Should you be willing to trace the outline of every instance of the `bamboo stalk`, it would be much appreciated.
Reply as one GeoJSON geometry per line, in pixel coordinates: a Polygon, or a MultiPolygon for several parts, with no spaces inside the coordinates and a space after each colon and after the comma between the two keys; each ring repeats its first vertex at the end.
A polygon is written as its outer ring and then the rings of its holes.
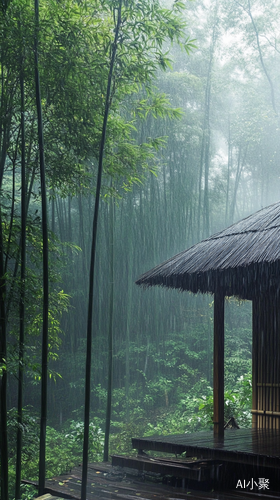
{"type": "Polygon", "coordinates": [[[46,438],[47,406],[47,381],[48,359],[48,317],[49,291],[48,276],[49,272],[48,265],[48,235],[47,212],[47,202],[46,189],[45,170],[44,147],[43,127],[39,71],[38,60],[38,44],[39,22],[39,1],[35,0],[35,34],[34,41],[35,73],[36,102],[38,121],[38,137],[39,151],[40,169],[41,191],[42,215],[42,228],[43,250],[43,320],[42,343],[42,367],[41,390],[41,411],[40,434],[39,478],[39,495],[44,494],[45,480],[45,460],[46,438]]]}
{"type": "Polygon", "coordinates": [[[21,275],[20,298],[20,309],[19,307],[20,323],[19,350],[18,386],[18,418],[17,441],[16,481],[15,490],[15,498],[20,500],[21,468],[22,446],[22,433],[23,411],[23,377],[24,373],[23,369],[24,361],[25,324],[25,280],[26,258],[26,183],[25,138],[25,120],[24,116],[25,110],[24,79],[24,60],[22,55],[20,79],[21,103],[21,243],[21,275]]]}
{"type": "Polygon", "coordinates": [[[107,123],[111,99],[111,85],[118,41],[119,31],[121,23],[121,16],[122,0],[119,1],[117,24],[115,28],[115,36],[113,45],[108,78],[105,106],[99,154],[98,170],[96,190],[95,203],[93,222],[92,240],[89,284],[87,330],[86,374],[85,379],[85,402],[84,425],[83,458],[82,484],[81,489],[81,500],[86,500],[87,477],[88,457],[89,424],[90,402],[90,389],[91,367],[92,330],[93,300],[95,261],[98,217],[102,174],[104,150],[105,146],[107,123]]]}

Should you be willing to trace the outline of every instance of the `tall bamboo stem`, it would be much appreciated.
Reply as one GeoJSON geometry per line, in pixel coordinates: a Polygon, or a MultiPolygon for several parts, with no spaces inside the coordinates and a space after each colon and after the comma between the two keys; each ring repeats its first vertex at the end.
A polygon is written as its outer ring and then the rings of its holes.
{"type": "Polygon", "coordinates": [[[96,252],[97,230],[98,216],[102,174],[104,150],[105,146],[107,123],[109,112],[111,96],[111,85],[119,33],[121,22],[121,14],[122,0],[119,1],[118,16],[115,31],[115,36],[112,48],[112,52],[108,77],[106,97],[101,140],[100,144],[98,168],[93,224],[91,255],[89,283],[87,330],[86,374],[85,381],[85,402],[84,425],[83,460],[82,482],[81,493],[81,500],[86,500],[87,475],[88,459],[89,422],[90,404],[90,389],[91,367],[92,333],[93,296],[94,285],[95,256],[96,252]]]}
{"type": "Polygon", "coordinates": [[[48,236],[47,213],[47,202],[46,189],[45,170],[44,149],[43,126],[41,100],[40,83],[38,61],[38,45],[39,23],[39,1],[35,0],[35,39],[34,44],[35,66],[35,77],[36,99],[38,122],[38,138],[39,148],[40,170],[42,213],[42,228],[43,250],[43,319],[42,342],[42,358],[41,393],[41,411],[40,434],[39,480],[39,495],[44,494],[45,480],[45,460],[46,438],[47,406],[47,380],[48,358],[48,304],[49,300],[48,269],[48,236]]]}

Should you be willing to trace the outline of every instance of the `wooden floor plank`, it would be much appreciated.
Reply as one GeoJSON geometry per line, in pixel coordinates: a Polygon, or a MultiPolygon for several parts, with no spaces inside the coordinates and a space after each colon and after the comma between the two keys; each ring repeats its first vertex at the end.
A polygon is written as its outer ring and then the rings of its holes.
{"type": "MultiPolygon", "coordinates": [[[[116,480],[121,471],[115,468],[101,464],[89,464],[89,471],[87,493],[87,500],[195,500],[274,500],[279,499],[279,495],[269,494],[271,492],[263,493],[244,491],[196,491],[146,481],[142,482],[138,476],[128,479],[124,473],[121,481],[116,480]],[[114,472],[108,479],[108,475],[114,472]]],[[[36,500],[62,500],[66,495],[73,500],[80,500],[80,483],[78,483],[77,477],[81,478],[82,467],[77,467],[71,474],[63,475],[46,481],[46,489],[50,491],[36,500]],[[73,485],[79,486],[79,490],[70,491],[73,485]]]]}
{"type": "Polygon", "coordinates": [[[51,494],[48,493],[43,495],[39,497],[38,496],[36,500],[66,500],[62,497],[59,497],[51,495],[51,494]]]}
{"type": "MultiPolygon", "coordinates": [[[[214,437],[212,432],[206,432],[168,436],[152,436],[141,438],[133,438],[133,447],[137,449],[160,451],[179,454],[184,451],[188,457],[192,457],[222,461],[226,470],[225,476],[230,477],[233,465],[238,474],[244,470],[244,464],[249,467],[263,468],[264,472],[262,477],[269,477],[270,472],[274,470],[274,479],[271,474],[271,483],[280,483],[277,478],[280,477],[280,430],[237,429],[225,431],[224,439],[214,437]]],[[[108,463],[104,464],[89,464],[88,471],[87,500],[134,500],[138,499],[147,500],[245,500],[263,500],[280,498],[279,494],[274,495],[270,492],[245,491],[235,490],[235,483],[230,491],[217,491],[213,492],[196,491],[160,484],[161,474],[149,471],[148,478],[143,484],[140,472],[128,472],[126,468],[114,467],[108,463]]],[[[70,473],[47,480],[45,494],[40,500],[61,500],[61,498],[70,498],[74,500],[80,500],[82,466],[77,466],[70,473]]],[[[167,465],[172,462],[174,471],[188,461],[173,460],[167,457],[165,459],[161,458],[163,465],[163,470],[168,470],[167,465]]],[[[251,475],[242,478],[250,480],[251,475]]],[[[29,484],[36,484],[30,481],[23,481],[29,484]]]]}
{"type": "Polygon", "coordinates": [[[133,448],[150,451],[182,454],[183,452],[195,456],[203,456],[207,458],[220,459],[254,465],[257,461],[261,466],[280,468],[280,430],[252,429],[225,430],[224,438],[213,436],[213,432],[209,432],[205,431],[192,434],[181,434],[169,436],[152,436],[140,438],[132,438],[132,444],[133,448]]]}

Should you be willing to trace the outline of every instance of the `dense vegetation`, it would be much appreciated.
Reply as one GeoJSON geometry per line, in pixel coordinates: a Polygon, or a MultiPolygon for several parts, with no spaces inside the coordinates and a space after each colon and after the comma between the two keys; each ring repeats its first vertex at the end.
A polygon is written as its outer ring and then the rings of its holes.
{"type": "MultiPolygon", "coordinates": [[[[113,332],[113,384],[110,450],[121,452],[130,451],[130,436],[140,434],[189,432],[211,427],[212,403],[212,335],[213,315],[212,298],[158,289],[140,290],[133,283],[140,274],[180,251],[259,208],[278,200],[280,148],[279,125],[279,4],[268,0],[169,2],[92,0],[88,2],[55,2],[44,0],[40,6],[39,61],[44,134],[49,226],[49,350],[48,409],[46,459],[47,476],[62,472],[82,460],[86,335],[91,240],[96,180],[108,77],[118,9],[122,7],[122,21],[115,62],[106,137],[97,244],[94,297],[91,402],[91,420],[89,438],[89,460],[102,460],[103,455],[108,375],[108,335],[113,332]]],[[[1,267],[1,391],[7,373],[7,390],[10,499],[14,498],[17,429],[22,429],[22,477],[38,479],[41,374],[42,282],[41,192],[34,76],[34,7],[22,0],[1,5],[0,109],[1,267]],[[19,367],[24,374],[23,420],[17,424],[19,353],[19,308],[23,295],[24,282],[25,326],[24,357],[19,367]],[[22,219],[21,204],[22,192],[26,193],[26,272],[22,279],[22,219]],[[3,317],[7,328],[7,349],[4,353],[3,317]],[[26,169],[24,188],[22,182],[23,163],[26,169]]],[[[251,304],[229,298],[226,303],[226,372],[225,417],[235,416],[241,426],[250,426],[251,370],[251,304]]]]}

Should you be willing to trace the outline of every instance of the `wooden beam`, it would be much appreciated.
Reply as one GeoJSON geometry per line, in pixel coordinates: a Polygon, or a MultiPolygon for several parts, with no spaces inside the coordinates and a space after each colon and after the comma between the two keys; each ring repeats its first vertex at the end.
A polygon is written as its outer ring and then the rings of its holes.
{"type": "Polygon", "coordinates": [[[214,399],[214,416],[213,420],[214,426],[214,435],[222,437],[224,436],[224,295],[220,292],[216,292],[214,295],[214,366],[213,373],[214,379],[213,383],[214,399]]]}

